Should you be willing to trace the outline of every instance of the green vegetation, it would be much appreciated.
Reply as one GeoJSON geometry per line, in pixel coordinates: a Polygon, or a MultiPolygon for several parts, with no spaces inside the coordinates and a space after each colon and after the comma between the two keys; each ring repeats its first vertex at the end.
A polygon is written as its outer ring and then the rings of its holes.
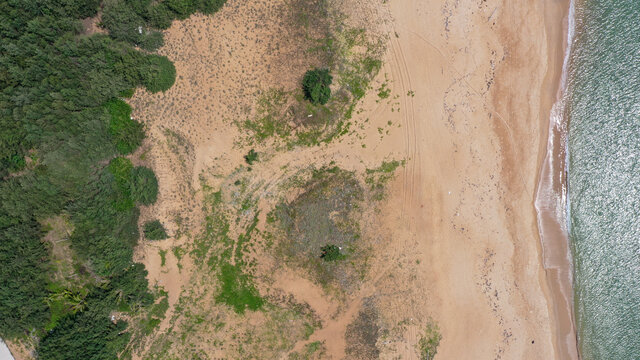
{"type": "Polygon", "coordinates": [[[170,88],[175,81],[176,71],[175,66],[166,56],[150,55],[150,58],[142,82],[147,89],[152,92],[163,92],[170,88]]]}
{"type": "Polygon", "coordinates": [[[302,86],[305,98],[314,104],[324,105],[328,102],[331,95],[331,91],[330,86],[332,82],[332,77],[329,73],[329,69],[319,69],[317,68],[312,70],[308,70],[305,74],[302,81],[302,86]]]}
{"type": "Polygon", "coordinates": [[[119,99],[114,98],[106,103],[106,108],[110,115],[109,132],[116,147],[119,153],[125,155],[130,153],[140,145],[144,137],[143,126],[142,124],[131,119],[131,107],[125,102],[119,99]]]}
{"type": "MultiPolygon", "coordinates": [[[[144,224],[143,231],[146,239],[151,240],[162,240],[167,238],[168,236],[162,223],[158,220],[152,220],[154,221],[149,221],[144,224]]],[[[164,265],[164,260],[163,263],[164,265]]]]}
{"type": "Polygon", "coordinates": [[[305,345],[304,349],[300,353],[296,352],[291,353],[288,358],[290,360],[318,360],[324,358],[326,353],[326,347],[324,343],[320,341],[316,341],[305,345]]]}
{"type": "Polygon", "coordinates": [[[131,194],[134,199],[142,204],[147,205],[155,203],[158,191],[158,182],[152,170],[146,167],[138,166],[131,171],[131,194]]]}
{"type": "Polygon", "coordinates": [[[338,246],[334,245],[326,245],[322,247],[321,248],[321,253],[320,257],[325,261],[335,261],[340,260],[345,258],[345,257],[342,253],[341,255],[340,249],[338,246]]]}
{"type": "Polygon", "coordinates": [[[39,359],[73,359],[79,354],[88,359],[115,359],[127,341],[126,322],[110,320],[110,313],[117,310],[132,315],[152,302],[143,266],[132,261],[133,249],[139,239],[137,204],[152,204],[157,196],[157,180],[150,169],[133,166],[127,158],[117,156],[133,153],[144,137],[143,126],[130,118],[131,108],[118,97],[130,97],[136,87],[144,86],[151,92],[166,91],[175,82],[175,68],[167,58],[138,51],[131,44],[151,50],[162,44],[161,34],[152,29],[168,25],[172,19],[187,16],[196,11],[210,13],[222,6],[223,1],[140,1],[55,0],[28,2],[0,2],[0,36],[3,50],[0,54],[0,212],[0,328],[0,337],[7,339],[25,338],[40,339],[37,348],[39,359]],[[63,276],[51,266],[56,247],[48,248],[42,221],[61,215],[69,222],[68,246],[64,260],[71,273],[63,276]],[[103,6],[102,21],[109,34],[83,35],[81,20],[97,14],[99,6],[103,6]]]}
{"type": "Polygon", "coordinates": [[[436,323],[431,320],[427,323],[424,334],[421,337],[419,341],[418,346],[419,355],[421,360],[432,360],[437,353],[437,348],[442,338],[442,337],[439,331],[439,328],[436,323]]]}
{"type": "Polygon", "coordinates": [[[384,161],[378,168],[370,169],[366,169],[365,176],[365,183],[369,186],[372,198],[375,200],[380,200],[384,198],[385,194],[385,187],[388,181],[394,177],[395,171],[399,166],[405,166],[405,161],[391,160],[393,161],[384,161]]]}
{"type": "Polygon", "coordinates": [[[391,89],[389,88],[388,87],[386,82],[385,81],[378,89],[378,97],[381,99],[386,99],[390,96],[391,92],[391,89]]]}
{"type": "Polygon", "coordinates": [[[165,266],[166,264],[166,258],[167,250],[159,250],[159,254],[161,259],[161,267],[165,266]]]}
{"type": "Polygon", "coordinates": [[[247,274],[242,272],[242,267],[232,265],[227,262],[223,262],[220,267],[218,275],[218,279],[221,285],[218,293],[215,298],[216,302],[225,304],[232,307],[236,312],[241,314],[247,309],[256,311],[264,305],[264,299],[260,297],[259,293],[251,282],[251,277],[247,274]]]}
{"type": "Polygon", "coordinates": [[[251,149],[248,153],[248,154],[244,156],[244,158],[247,164],[252,165],[254,161],[257,161],[258,159],[258,153],[253,149],[251,149]]]}

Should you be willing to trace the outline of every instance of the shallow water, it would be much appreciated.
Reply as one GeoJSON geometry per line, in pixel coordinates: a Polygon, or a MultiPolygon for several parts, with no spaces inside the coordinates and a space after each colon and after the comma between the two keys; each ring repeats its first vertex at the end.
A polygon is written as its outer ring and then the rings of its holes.
{"type": "Polygon", "coordinates": [[[574,264],[575,305],[579,342],[583,359],[640,359],[640,25],[640,0],[583,0],[576,3],[576,35],[572,49],[565,116],[569,119],[569,215],[574,264]]]}

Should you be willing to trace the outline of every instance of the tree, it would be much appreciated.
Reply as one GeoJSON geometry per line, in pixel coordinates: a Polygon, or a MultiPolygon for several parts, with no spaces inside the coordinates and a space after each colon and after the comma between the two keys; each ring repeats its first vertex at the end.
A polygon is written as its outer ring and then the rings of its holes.
{"type": "Polygon", "coordinates": [[[133,11],[126,1],[120,0],[109,0],[105,2],[101,20],[104,27],[109,31],[109,35],[115,39],[125,41],[135,45],[139,44],[146,25],[145,20],[133,11]]]}
{"type": "Polygon", "coordinates": [[[319,104],[323,105],[327,103],[331,95],[330,86],[332,82],[332,77],[329,73],[329,70],[325,68],[321,69],[315,68],[317,69],[310,70],[306,72],[303,78],[302,84],[305,98],[315,105],[319,104]]]}

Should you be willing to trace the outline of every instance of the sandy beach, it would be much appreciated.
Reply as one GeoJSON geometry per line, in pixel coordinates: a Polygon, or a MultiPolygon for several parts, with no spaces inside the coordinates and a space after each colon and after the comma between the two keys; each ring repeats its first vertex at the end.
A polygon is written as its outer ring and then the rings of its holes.
{"type": "Polygon", "coordinates": [[[405,143],[411,162],[397,191],[404,197],[402,234],[411,238],[408,245],[423,255],[431,301],[427,305],[442,327],[443,341],[437,357],[443,359],[491,358],[516,359],[577,359],[570,298],[572,290],[567,282],[566,241],[561,231],[544,240],[562,252],[548,256],[556,256],[555,268],[544,270],[533,204],[537,187],[537,175],[545,155],[550,111],[556,97],[564,54],[563,29],[568,3],[556,1],[518,3],[489,1],[476,4],[449,1],[431,2],[411,1],[391,4],[398,35],[389,62],[396,67],[395,83],[409,83],[415,91],[412,119],[405,143]]]}
{"type": "MultiPolygon", "coordinates": [[[[411,0],[386,4],[347,0],[334,2],[354,27],[363,26],[386,40],[382,68],[370,88],[389,88],[391,96],[384,100],[371,89],[356,109],[354,121],[359,130],[326,145],[281,152],[258,146],[264,160],[252,170],[251,184],[262,184],[267,201],[283,178],[306,166],[334,164],[350,171],[362,172],[386,159],[407,160],[389,186],[387,199],[371,217],[362,237],[373,247],[368,275],[346,299],[338,299],[290,268],[274,270],[264,263],[256,266],[261,293],[278,290],[309,306],[323,326],[307,338],[294,341],[290,350],[272,353],[283,358],[314,343],[324,344],[324,358],[349,358],[351,324],[367,309],[374,309],[381,335],[375,343],[380,358],[414,358],[425,324],[435,320],[442,336],[437,359],[576,359],[569,297],[571,293],[562,257],[551,267],[544,261],[534,201],[547,146],[550,108],[556,99],[563,58],[563,26],[567,5],[564,1],[525,2],[497,1],[411,0]]],[[[192,280],[200,276],[188,257],[171,256],[177,247],[187,248],[203,225],[202,194],[199,189],[202,178],[216,185],[232,174],[250,147],[237,141],[243,134],[233,121],[255,114],[256,96],[267,88],[296,89],[303,72],[315,63],[302,55],[305,46],[286,22],[291,1],[253,1],[246,3],[231,0],[213,17],[193,16],[172,26],[165,34],[165,46],[159,51],[175,62],[178,76],[175,86],[165,93],[153,95],[138,90],[132,101],[134,117],[145,122],[150,137],[141,151],[146,157],[138,162],[153,167],[161,185],[157,204],[142,211],[142,220],[155,216],[168,225],[169,232],[188,235],[141,245],[136,258],[146,264],[151,284],[158,284],[168,292],[169,310],[158,331],[147,339],[133,358],[141,358],[163,342],[162,334],[187,320],[175,310],[186,292],[216,290],[214,285],[194,287],[192,280]]],[[[235,356],[214,344],[235,342],[234,332],[259,330],[268,320],[259,312],[245,320],[206,300],[197,310],[206,325],[223,316],[228,331],[218,333],[205,325],[182,336],[184,343],[211,357],[235,356]]],[[[545,235],[545,244],[562,244],[563,238],[545,235]]],[[[175,343],[170,351],[178,355],[183,350],[175,343]]],[[[263,219],[256,228],[264,232],[263,219]]]]}

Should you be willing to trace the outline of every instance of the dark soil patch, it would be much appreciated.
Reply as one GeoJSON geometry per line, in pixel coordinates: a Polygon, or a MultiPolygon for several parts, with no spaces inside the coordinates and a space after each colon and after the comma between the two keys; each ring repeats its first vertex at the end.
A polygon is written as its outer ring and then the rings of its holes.
{"type": "Polygon", "coordinates": [[[366,360],[375,359],[379,359],[380,352],[376,345],[379,336],[378,315],[372,302],[371,299],[365,299],[362,308],[355,320],[347,326],[345,337],[347,341],[346,352],[348,359],[366,360]]]}
{"type": "Polygon", "coordinates": [[[358,277],[358,259],[364,255],[357,243],[360,233],[357,210],[363,198],[363,189],[352,173],[336,168],[317,170],[303,188],[303,193],[291,202],[278,205],[274,211],[275,218],[279,219],[279,224],[284,233],[284,239],[280,242],[279,251],[290,264],[307,269],[313,279],[322,285],[337,283],[341,288],[348,288],[358,277]],[[344,255],[341,259],[334,261],[326,261],[322,260],[323,248],[328,245],[334,245],[340,248],[340,253],[344,255]]]}

